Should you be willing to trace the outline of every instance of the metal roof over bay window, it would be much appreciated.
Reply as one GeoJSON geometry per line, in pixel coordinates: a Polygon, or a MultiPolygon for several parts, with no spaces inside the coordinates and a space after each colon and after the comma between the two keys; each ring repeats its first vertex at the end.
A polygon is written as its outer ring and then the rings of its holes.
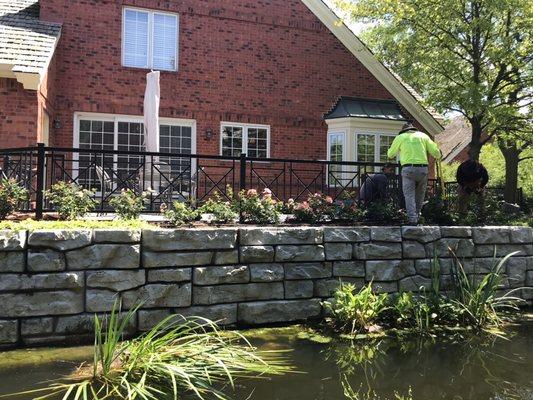
{"type": "Polygon", "coordinates": [[[377,100],[347,97],[340,97],[330,112],[329,112],[323,117],[327,120],[341,118],[363,118],[387,120],[400,121],[407,121],[407,117],[402,112],[397,102],[392,100],[377,100]]]}

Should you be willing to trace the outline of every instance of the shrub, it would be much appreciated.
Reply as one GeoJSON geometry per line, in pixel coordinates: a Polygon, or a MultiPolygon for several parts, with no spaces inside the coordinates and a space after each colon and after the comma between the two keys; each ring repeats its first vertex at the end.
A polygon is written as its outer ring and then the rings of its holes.
{"type": "Polygon", "coordinates": [[[249,190],[240,192],[239,197],[236,203],[236,207],[239,211],[241,216],[242,222],[246,223],[265,224],[276,224],[280,222],[281,212],[283,204],[272,198],[272,193],[269,189],[265,189],[260,195],[254,188],[249,190]]]}
{"type": "Polygon", "coordinates": [[[198,210],[200,214],[211,214],[212,218],[211,222],[218,223],[223,223],[234,222],[238,217],[238,213],[234,211],[233,207],[230,201],[223,201],[219,193],[217,192],[212,199],[208,199],[198,210]]]}
{"type": "Polygon", "coordinates": [[[96,191],[83,188],[73,183],[68,183],[62,181],[52,186],[50,190],[45,192],[46,197],[54,207],[62,220],[74,220],[81,217],[94,210],[97,204],[93,197],[96,191]]]}
{"type": "Polygon", "coordinates": [[[332,315],[331,321],[335,329],[347,333],[354,334],[358,332],[367,332],[378,329],[377,324],[381,316],[387,309],[387,294],[377,294],[373,292],[371,283],[370,283],[358,291],[353,284],[343,284],[334,292],[334,298],[332,302],[324,302],[324,306],[332,315]]]}
{"type": "Polygon", "coordinates": [[[314,194],[309,196],[307,200],[303,202],[295,204],[293,208],[293,214],[296,222],[317,223],[334,220],[335,210],[334,203],[332,198],[319,193],[314,194]]]}
{"type": "Polygon", "coordinates": [[[0,186],[0,220],[3,220],[14,211],[20,202],[27,200],[28,195],[28,191],[24,188],[19,185],[14,179],[2,179],[0,186]]]}
{"type": "Polygon", "coordinates": [[[197,211],[192,209],[190,206],[183,202],[175,201],[172,208],[168,210],[164,204],[161,209],[165,216],[170,221],[172,225],[177,226],[181,226],[192,222],[198,219],[199,215],[197,211]]]}
{"type": "Polygon", "coordinates": [[[138,195],[131,189],[125,189],[127,190],[122,190],[120,195],[115,197],[110,200],[110,204],[118,215],[120,219],[125,220],[129,220],[138,219],[140,215],[144,209],[144,205],[147,197],[145,193],[138,195]]]}
{"type": "Polygon", "coordinates": [[[364,208],[360,207],[356,200],[347,199],[343,200],[338,200],[333,203],[335,208],[334,213],[334,219],[343,222],[352,222],[363,221],[366,216],[366,211],[364,208]]]}
{"type": "Polygon", "coordinates": [[[394,223],[401,224],[407,221],[407,216],[405,210],[399,209],[397,205],[395,205],[393,201],[389,199],[390,200],[381,200],[372,202],[363,207],[364,213],[364,217],[368,222],[389,223],[394,223]]]}

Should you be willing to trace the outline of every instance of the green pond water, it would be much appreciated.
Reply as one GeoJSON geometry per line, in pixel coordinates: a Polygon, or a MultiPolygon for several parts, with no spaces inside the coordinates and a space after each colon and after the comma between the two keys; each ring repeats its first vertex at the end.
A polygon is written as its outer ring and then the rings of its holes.
{"type": "MultiPolygon", "coordinates": [[[[395,393],[405,396],[411,391],[413,396],[404,399],[427,400],[443,399],[460,400],[473,399],[477,400],[504,399],[533,400],[533,318],[508,329],[508,340],[480,335],[467,338],[430,339],[410,338],[405,340],[389,339],[350,342],[334,341],[323,343],[306,334],[303,328],[280,328],[246,332],[254,344],[263,349],[289,349],[288,356],[300,373],[287,375],[267,380],[240,381],[236,391],[230,391],[234,399],[279,400],[335,400],[348,399],[344,394],[343,384],[359,394],[351,399],[396,399],[395,393]]],[[[70,349],[52,349],[24,350],[0,354],[0,395],[41,387],[45,381],[59,378],[73,371],[81,361],[90,360],[91,349],[87,347],[70,349]]],[[[28,399],[32,396],[8,397],[10,399],[28,399]]]]}

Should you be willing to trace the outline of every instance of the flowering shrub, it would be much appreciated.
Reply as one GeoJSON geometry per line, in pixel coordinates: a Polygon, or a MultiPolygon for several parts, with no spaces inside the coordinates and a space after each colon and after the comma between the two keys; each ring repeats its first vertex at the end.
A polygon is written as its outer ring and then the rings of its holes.
{"type": "MultiPolygon", "coordinates": [[[[238,217],[238,213],[234,211],[234,210],[230,201],[223,201],[219,193],[217,191],[212,199],[207,200],[199,209],[199,214],[211,214],[212,218],[211,222],[218,223],[226,223],[235,221],[238,217]]],[[[228,197],[232,198],[232,193],[230,193],[228,197]]]]}
{"type": "Polygon", "coordinates": [[[13,212],[19,203],[27,199],[28,193],[26,189],[22,187],[13,179],[3,179],[0,184],[0,220],[4,219],[13,212]]]}
{"type": "Polygon", "coordinates": [[[392,201],[382,200],[373,202],[365,206],[364,210],[365,214],[365,218],[368,222],[389,223],[403,223],[407,221],[407,215],[405,210],[399,209],[392,201]]]}
{"type": "Polygon", "coordinates": [[[309,196],[307,200],[303,202],[294,204],[292,208],[295,222],[317,223],[334,220],[335,216],[335,207],[332,197],[323,195],[324,194],[316,193],[309,196]]]}
{"type": "Polygon", "coordinates": [[[342,200],[338,200],[334,202],[335,210],[335,214],[334,219],[339,221],[348,222],[363,221],[366,215],[366,211],[360,207],[357,201],[349,199],[342,200]]]}
{"type": "Polygon", "coordinates": [[[165,216],[170,221],[172,225],[177,226],[181,226],[185,224],[190,223],[198,219],[199,215],[198,211],[192,209],[190,206],[183,202],[175,201],[173,205],[172,209],[168,209],[166,205],[161,205],[161,211],[165,216]]]}
{"type": "Polygon", "coordinates": [[[140,215],[144,209],[144,205],[147,197],[147,193],[142,193],[141,195],[137,195],[133,190],[129,189],[122,190],[120,195],[110,200],[110,204],[118,215],[120,219],[125,220],[129,220],[138,219],[140,215]]]}
{"type": "Polygon", "coordinates": [[[272,198],[272,193],[269,189],[265,189],[260,195],[254,188],[246,191],[241,191],[236,205],[241,214],[242,222],[248,223],[265,224],[276,224],[280,222],[281,213],[283,204],[272,198]]]}
{"type": "Polygon", "coordinates": [[[55,208],[59,215],[60,219],[65,220],[73,220],[82,217],[95,209],[97,203],[93,198],[95,191],[82,188],[73,183],[60,182],[52,186],[50,190],[45,192],[45,196],[55,208]]]}

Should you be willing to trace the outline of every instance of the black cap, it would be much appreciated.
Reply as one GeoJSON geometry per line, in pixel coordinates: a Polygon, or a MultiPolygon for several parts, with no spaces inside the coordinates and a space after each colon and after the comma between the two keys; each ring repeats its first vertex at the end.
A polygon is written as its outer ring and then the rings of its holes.
{"type": "Polygon", "coordinates": [[[417,130],[411,122],[408,122],[404,124],[400,133],[406,132],[412,130],[417,130]]]}

